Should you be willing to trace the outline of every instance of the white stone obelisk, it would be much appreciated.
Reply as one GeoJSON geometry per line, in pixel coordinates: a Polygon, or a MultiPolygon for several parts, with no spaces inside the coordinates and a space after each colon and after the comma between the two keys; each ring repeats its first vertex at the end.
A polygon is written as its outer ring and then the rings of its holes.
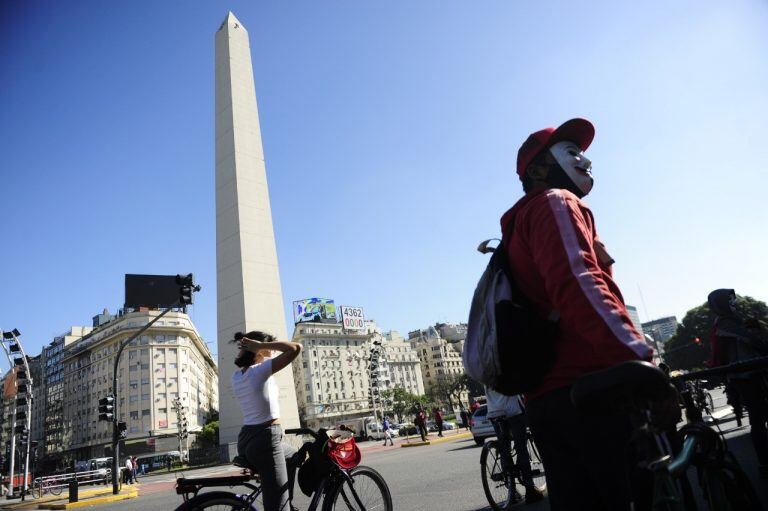
{"type": "MultiPolygon", "coordinates": [[[[235,457],[237,436],[244,418],[233,395],[230,383],[237,347],[228,343],[236,331],[263,330],[282,340],[288,340],[284,316],[284,309],[256,98],[248,32],[230,11],[215,36],[215,121],[216,213],[217,301],[220,427],[220,441],[223,459],[235,457]]],[[[287,368],[276,375],[280,393],[281,422],[284,428],[299,426],[298,412],[292,371],[287,368]]]]}

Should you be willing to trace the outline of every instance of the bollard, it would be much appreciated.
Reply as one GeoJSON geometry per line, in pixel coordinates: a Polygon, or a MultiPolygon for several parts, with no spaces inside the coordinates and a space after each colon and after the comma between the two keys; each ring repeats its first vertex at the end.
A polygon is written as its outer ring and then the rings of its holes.
{"type": "Polygon", "coordinates": [[[69,483],[69,503],[78,502],[78,482],[75,476],[69,483]]]}

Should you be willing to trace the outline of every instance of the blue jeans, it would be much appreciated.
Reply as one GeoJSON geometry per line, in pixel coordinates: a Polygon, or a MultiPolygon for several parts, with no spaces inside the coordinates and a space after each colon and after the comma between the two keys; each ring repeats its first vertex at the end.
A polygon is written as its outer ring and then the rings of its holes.
{"type": "Polygon", "coordinates": [[[245,458],[248,462],[260,475],[262,483],[263,497],[263,503],[265,511],[284,511],[289,509],[289,480],[286,459],[286,453],[282,442],[283,432],[280,424],[268,425],[246,425],[242,427],[238,437],[237,451],[239,455],[245,458]]]}

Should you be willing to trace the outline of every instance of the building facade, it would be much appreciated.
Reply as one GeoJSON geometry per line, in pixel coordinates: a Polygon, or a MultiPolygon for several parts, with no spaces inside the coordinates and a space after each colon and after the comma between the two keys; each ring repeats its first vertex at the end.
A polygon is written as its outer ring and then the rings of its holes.
{"type": "MultiPolygon", "coordinates": [[[[179,450],[176,415],[172,408],[173,399],[180,397],[185,408],[190,432],[199,431],[213,411],[218,410],[218,382],[217,369],[211,353],[186,313],[172,310],[123,350],[118,369],[118,394],[116,409],[119,420],[126,423],[128,433],[120,452],[131,454],[179,450]]],[[[59,446],[63,465],[67,466],[75,461],[111,455],[111,423],[98,420],[98,400],[111,394],[114,360],[120,344],[160,314],[159,310],[142,310],[122,314],[101,324],[60,351],[61,374],[55,377],[62,383],[60,420],[61,430],[46,436],[47,453],[59,446]]],[[[57,394],[49,390],[49,398],[57,394]]]]}
{"type": "Polygon", "coordinates": [[[63,430],[64,368],[62,361],[64,356],[64,350],[69,346],[91,332],[93,327],[73,326],[69,331],[57,337],[48,345],[43,348],[41,366],[42,392],[36,392],[37,400],[41,402],[44,408],[44,417],[42,441],[39,447],[39,453],[44,462],[52,468],[60,465],[59,461],[64,453],[63,430]]]}
{"type": "Polygon", "coordinates": [[[323,322],[297,323],[292,340],[303,345],[299,361],[292,364],[301,422],[311,428],[328,427],[350,419],[373,415],[373,409],[369,402],[369,392],[370,388],[369,371],[372,335],[367,332],[346,331],[341,323],[323,322]]]}
{"type": "Polygon", "coordinates": [[[385,380],[384,390],[391,390],[395,388],[401,388],[415,395],[423,395],[425,391],[419,356],[416,351],[400,334],[393,330],[382,335],[383,341],[381,351],[382,370],[380,374],[385,380]]]}
{"type": "Polygon", "coordinates": [[[658,319],[648,322],[642,324],[644,333],[648,334],[658,343],[662,345],[672,337],[676,332],[678,323],[675,316],[671,316],[658,319]]]}
{"type": "MultiPolygon", "coordinates": [[[[425,392],[435,391],[441,382],[450,381],[465,374],[461,354],[464,341],[450,342],[442,338],[435,327],[430,326],[429,329],[410,331],[408,341],[417,353],[420,360],[425,392]]],[[[467,402],[467,392],[462,392],[459,398],[462,402],[467,402]]]]}

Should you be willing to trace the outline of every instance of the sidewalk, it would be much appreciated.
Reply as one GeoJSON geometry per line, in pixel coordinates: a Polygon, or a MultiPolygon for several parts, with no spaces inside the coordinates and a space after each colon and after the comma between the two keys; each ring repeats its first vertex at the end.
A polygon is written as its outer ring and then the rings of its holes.
{"type": "Polygon", "coordinates": [[[403,447],[413,447],[437,444],[453,440],[463,439],[472,437],[471,432],[463,429],[455,429],[442,432],[444,437],[438,437],[436,432],[429,432],[427,442],[422,442],[420,435],[410,435],[408,438],[404,437],[395,437],[393,440],[395,446],[383,446],[383,440],[368,441],[357,443],[362,452],[375,452],[403,447]]]}
{"type": "Polygon", "coordinates": [[[80,490],[78,494],[79,498],[78,502],[70,503],[68,495],[66,491],[59,495],[46,495],[39,499],[35,499],[28,495],[23,503],[21,500],[12,501],[6,501],[0,502],[0,509],[16,510],[37,509],[48,509],[52,510],[71,509],[87,506],[110,503],[134,498],[138,497],[139,484],[124,485],[118,495],[112,495],[112,485],[89,489],[80,490]]]}

